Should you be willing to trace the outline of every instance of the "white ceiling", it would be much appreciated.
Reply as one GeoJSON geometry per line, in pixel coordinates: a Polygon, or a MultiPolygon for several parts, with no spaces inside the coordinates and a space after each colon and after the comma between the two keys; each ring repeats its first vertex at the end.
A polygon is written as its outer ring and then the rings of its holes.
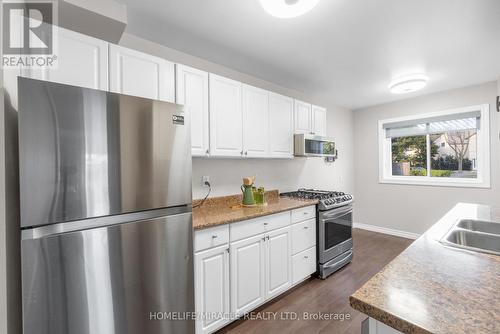
{"type": "Polygon", "coordinates": [[[128,5],[129,25],[128,32],[185,52],[311,95],[327,97],[339,105],[355,109],[417,95],[496,80],[500,75],[500,0],[322,0],[312,12],[294,19],[277,19],[264,12],[257,0],[119,0],[128,5]],[[418,93],[396,96],[389,93],[387,88],[392,78],[414,72],[425,72],[430,79],[428,86],[418,93]]]}

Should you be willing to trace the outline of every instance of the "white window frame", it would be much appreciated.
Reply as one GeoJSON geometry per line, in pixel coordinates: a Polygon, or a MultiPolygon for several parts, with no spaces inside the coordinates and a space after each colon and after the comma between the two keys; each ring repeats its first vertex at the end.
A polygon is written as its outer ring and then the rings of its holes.
{"type": "MultiPolygon", "coordinates": [[[[382,120],[378,120],[379,152],[379,183],[434,186],[453,187],[490,188],[490,119],[490,107],[488,103],[482,105],[478,105],[423,114],[382,120]],[[392,176],[392,151],[391,138],[386,138],[384,124],[397,122],[423,119],[433,117],[471,112],[480,111],[480,125],[477,134],[477,178],[472,179],[464,178],[448,178],[425,176],[392,176]]],[[[429,160],[427,165],[430,166],[429,160]]]]}

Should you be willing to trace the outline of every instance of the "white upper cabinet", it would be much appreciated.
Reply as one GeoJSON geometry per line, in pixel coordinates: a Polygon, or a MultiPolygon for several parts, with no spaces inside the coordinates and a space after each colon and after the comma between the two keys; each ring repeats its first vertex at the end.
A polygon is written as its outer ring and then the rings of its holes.
{"type": "Polygon", "coordinates": [[[33,69],[23,69],[20,74],[26,77],[65,84],[103,90],[108,90],[108,43],[104,41],[94,38],[62,28],[58,28],[58,47],[55,51],[57,56],[57,65],[55,68],[33,69]]]}
{"type": "Polygon", "coordinates": [[[209,154],[209,107],[208,103],[209,87],[208,73],[206,72],[182,65],[177,65],[176,76],[176,103],[184,105],[185,113],[189,119],[191,126],[191,144],[193,156],[205,156],[209,154]]]}
{"type": "Polygon", "coordinates": [[[311,133],[312,115],[312,108],[311,104],[297,100],[295,100],[295,133],[302,133],[309,134],[311,133]]]}
{"type": "Polygon", "coordinates": [[[242,85],[242,100],[243,122],[243,155],[246,157],[269,157],[269,92],[265,90],[247,85],[242,85]]]}
{"type": "Polygon", "coordinates": [[[209,103],[210,105],[210,156],[240,157],[243,155],[242,130],[243,126],[242,117],[242,85],[240,82],[209,73],[210,97],[209,103]]]}
{"type": "Polygon", "coordinates": [[[326,109],[318,106],[312,105],[308,103],[297,100],[295,100],[295,133],[301,133],[319,136],[326,136],[327,133],[326,128],[326,109]]]}
{"type": "Polygon", "coordinates": [[[327,113],[326,109],[318,106],[313,105],[312,108],[312,134],[319,136],[327,136],[326,125],[327,113]]]}
{"type": "Polygon", "coordinates": [[[269,148],[271,157],[280,158],[293,158],[293,140],[294,126],[293,122],[294,104],[294,99],[270,92],[269,95],[269,148]]]}
{"type": "Polygon", "coordinates": [[[175,68],[174,64],[161,58],[119,46],[110,44],[109,55],[110,90],[114,92],[170,102],[175,102],[175,68]]]}

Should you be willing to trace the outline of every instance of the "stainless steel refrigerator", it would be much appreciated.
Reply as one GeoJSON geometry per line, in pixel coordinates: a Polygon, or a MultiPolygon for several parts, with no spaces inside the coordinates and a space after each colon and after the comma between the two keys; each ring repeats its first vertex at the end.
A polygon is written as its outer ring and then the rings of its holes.
{"type": "Polygon", "coordinates": [[[191,174],[190,131],[181,106],[169,103],[89,89],[23,78],[19,78],[19,147],[23,314],[23,330],[25,334],[119,334],[194,333],[194,300],[191,195],[191,174]]]}

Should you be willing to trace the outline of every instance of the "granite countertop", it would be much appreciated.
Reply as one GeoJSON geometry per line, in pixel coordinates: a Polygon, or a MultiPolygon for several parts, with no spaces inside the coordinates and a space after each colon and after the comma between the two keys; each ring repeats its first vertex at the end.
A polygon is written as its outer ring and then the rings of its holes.
{"type": "Polygon", "coordinates": [[[350,297],[351,307],[404,333],[498,333],[500,329],[500,256],[462,250],[442,245],[438,240],[460,219],[475,219],[500,222],[500,210],[481,205],[460,203],[456,206],[403,252],[350,297]]]}
{"type": "Polygon", "coordinates": [[[216,226],[240,221],[290,210],[317,204],[317,200],[303,200],[280,197],[277,190],[266,192],[267,206],[245,207],[240,206],[242,195],[218,197],[208,199],[200,207],[194,207],[201,202],[199,200],[193,201],[193,228],[197,230],[216,226]]]}

